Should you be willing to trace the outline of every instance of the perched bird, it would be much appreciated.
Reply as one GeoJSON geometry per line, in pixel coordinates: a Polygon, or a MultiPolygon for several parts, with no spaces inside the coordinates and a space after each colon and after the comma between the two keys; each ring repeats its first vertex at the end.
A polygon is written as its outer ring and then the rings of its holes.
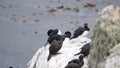
{"type": "Polygon", "coordinates": [[[81,35],[82,36],[86,36],[90,30],[87,23],[84,23],[84,27],[80,27],[74,31],[73,36],[72,38],[76,38],[81,35]]]}
{"type": "Polygon", "coordinates": [[[52,41],[55,40],[58,35],[57,32],[58,34],[58,29],[54,29],[56,30],[50,30],[50,33],[48,30],[48,35],[49,37],[47,41],[50,45],[52,41]]]}
{"type": "Polygon", "coordinates": [[[84,61],[83,60],[84,56],[82,54],[81,56],[80,54],[79,59],[74,59],[69,62],[68,61],[68,65],[64,68],[80,68],[84,65],[84,61]]]}
{"type": "Polygon", "coordinates": [[[56,38],[56,34],[61,35],[61,31],[57,29],[50,29],[49,31],[48,29],[47,36],[48,34],[48,39],[44,46],[45,46],[49,43],[50,45],[52,41],[56,38]]]}
{"type": "Polygon", "coordinates": [[[85,23],[84,26],[85,31],[83,32],[81,36],[87,36],[90,30],[90,28],[89,28],[87,23],[85,23]]]}
{"type": "Polygon", "coordinates": [[[52,40],[50,47],[49,48],[49,55],[47,61],[49,61],[52,55],[61,54],[57,52],[61,49],[61,48],[63,44],[65,38],[70,38],[71,37],[71,33],[68,31],[67,30],[64,34],[64,35],[53,34],[54,36],[53,42],[52,40]]]}
{"type": "MultiPolygon", "coordinates": [[[[64,39],[65,38],[61,35],[56,34],[52,34],[51,38],[52,36],[52,41],[50,42],[49,53],[47,60],[48,62],[52,56],[60,53],[57,52],[61,49],[64,39]]],[[[49,41],[48,40],[48,42],[49,42],[49,41]]]]}
{"type": "Polygon", "coordinates": [[[64,33],[64,37],[67,38],[71,38],[71,32],[67,31],[64,33]]]}
{"type": "Polygon", "coordinates": [[[49,54],[47,60],[48,62],[52,56],[55,55],[60,54],[58,52],[62,46],[62,42],[58,40],[54,40],[51,44],[49,48],[49,54]]]}
{"type": "Polygon", "coordinates": [[[77,55],[83,54],[84,56],[85,57],[89,55],[90,51],[90,43],[85,44],[83,47],[82,47],[80,52],[76,54],[75,53],[75,57],[77,55]]]}

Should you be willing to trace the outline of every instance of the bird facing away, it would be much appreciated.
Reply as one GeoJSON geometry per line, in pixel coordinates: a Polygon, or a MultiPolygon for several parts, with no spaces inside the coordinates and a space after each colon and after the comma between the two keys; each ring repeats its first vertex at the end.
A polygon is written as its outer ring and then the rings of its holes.
{"type": "Polygon", "coordinates": [[[73,36],[72,38],[76,38],[81,35],[83,34],[83,36],[86,36],[90,30],[87,23],[84,23],[84,27],[80,27],[74,31],[73,36]],[[84,34],[84,32],[85,32],[85,33],[84,34]]]}
{"type": "Polygon", "coordinates": [[[76,54],[75,53],[75,57],[77,55],[83,54],[84,56],[85,57],[89,55],[90,51],[90,43],[85,44],[83,47],[82,47],[80,52],[76,54]]]}
{"type": "Polygon", "coordinates": [[[82,54],[81,56],[80,54],[79,59],[74,59],[69,62],[68,61],[68,65],[64,68],[80,68],[84,65],[84,61],[83,60],[84,56],[82,54]]]}

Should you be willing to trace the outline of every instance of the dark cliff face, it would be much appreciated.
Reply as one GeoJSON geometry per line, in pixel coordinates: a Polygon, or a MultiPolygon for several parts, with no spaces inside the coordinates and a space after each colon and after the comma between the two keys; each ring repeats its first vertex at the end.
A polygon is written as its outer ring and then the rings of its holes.
{"type": "Polygon", "coordinates": [[[92,39],[91,48],[90,54],[88,62],[89,65],[87,66],[90,68],[111,68],[111,67],[114,68],[114,67],[116,68],[120,67],[120,61],[115,59],[119,59],[120,59],[120,44],[119,45],[120,41],[120,8],[112,5],[110,6],[109,6],[104,9],[100,12],[98,17],[97,19],[97,23],[94,28],[93,31],[92,39]],[[115,58],[117,57],[115,56],[119,56],[119,57],[115,58]],[[108,67],[109,65],[110,67],[108,67]],[[116,60],[113,60],[114,59],[116,60]],[[111,63],[112,62],[114,63],[111,63]]]}

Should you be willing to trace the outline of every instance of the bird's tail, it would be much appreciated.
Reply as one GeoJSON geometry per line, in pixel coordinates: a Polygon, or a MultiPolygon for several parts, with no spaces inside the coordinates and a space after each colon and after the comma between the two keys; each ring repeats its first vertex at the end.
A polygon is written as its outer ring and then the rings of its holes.
{"type": "Polygon", "coordinates": [[[49,61],[51,57],[51,55],[49,55],[47,59],[47,61],[49,61]]]}
{"type": "Polygon", "coordinates": [[[47,41],[44,45],[45,48],[48,43],[47,41]]]}

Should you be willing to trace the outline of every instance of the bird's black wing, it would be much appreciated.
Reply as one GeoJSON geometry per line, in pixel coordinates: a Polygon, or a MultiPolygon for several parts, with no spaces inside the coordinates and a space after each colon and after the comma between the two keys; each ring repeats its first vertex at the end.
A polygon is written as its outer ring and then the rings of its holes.
{"type": "Polygon", "coordinates": [[[75,30],[73,34],[73,38],[75,38],[81,35],[82,35],[82,33],[86,30],[82,27],[79,27],[79,28],[75,30]]]}
{"type": "Polygon", "coordinates": [[[84,45],[81,49],[81,53],[88,52],[90,51],[90,43],[88,43],[84,45]]]}
{"type": "Polygon", "coordinates": [[[90,43],[85,44],[83,47],[82,47],[80,52],[76,54],[75,55],[75,56],[80,54],[84,54],[82,55],[87,56],[89,54],[90,50],[90,43]]]}
{"type": "Polygon", "coordinates": [[[62,45],[62,42],[58,40],[54,40],[51,44],[51,46],[49,48],[49,53],[52,54],[57,54],[57,52],[61,49],[62,45]]]}
{"type": "Polygon", "coordinates": [[[81,68],[79,64],[75,63],[71,63],[69,64],[64,68],[81,68]]]}

